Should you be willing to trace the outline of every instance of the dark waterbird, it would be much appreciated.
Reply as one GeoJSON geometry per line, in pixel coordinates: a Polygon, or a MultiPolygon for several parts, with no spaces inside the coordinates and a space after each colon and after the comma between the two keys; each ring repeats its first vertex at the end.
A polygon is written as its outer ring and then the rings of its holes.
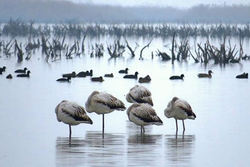
{"type": "Polygon", "coordinates": [[[138,78],[138,74],[140,73],[136,72],[135,73],[134,75],[126,75],[122,78],[131,79],[137,79],[138,78]]]}
{"type": "Polygon", "coordinates": [[[126,74],[128,73],[128,68],[123,69],[125,70],[119,70],[119,73],[126,74]]]}
{"type": "Polygon", "coordinates": [[[72,77],[68,77],[64,78],[60,78],[55,81],[62,82],[70,82],[71,78],[72,77]]]}
{"type": "Polygon", "coordinates": [[[108,77],[113,78],[114,77],[113,73],[109,73],[111,74],[105,74],[104,77],[108,77]]]}
{"type": "Polygon", "coordinates": [[[173,80],[183,80],[184,76],[184,74],[179,75],[181,76],[172,76],[168,79],[173,80]]]}
{"type": "Polygon", "coordinates": [[[82,71],[80,72],[75,76],[78,77],[86,77],[86,72],[82,71]]]}
{"type": "Polygon", "coordinates": [[[244,73],[237,75],[236,78],[241,79],[248,79],[248,73],[245,73],[244,71],[244,73]]]}
{"type": "Polygon", "coordinates": [[[74,71],[71,73],[63,74],[62,77],[69,77],[73,78],[76,77],[76,73],[74,71]]]}
{"type": "Polygon", "coordinates": [[[15,73],[26,73],[27,70],[29,70],[25,67],[24,69],[19,69],[15,70],[15,73]]]}
{"type": "Polygon", "coordinates": [[[93,76],[93,70],[91,69],[90,71],[86,71],[86,76],[93,76]]]}
{"type": "Polygon", "coordinates": [[[32,72],[28,71],[27,72],[26,74],[18,74],[17,77],[28,77],[29,78],[30,77],[30,73],[32,72]]]}
{"type": "Polygon", "coordinates": [[[12,79],[13,78],[11,74],[8,74],[6,77],[6,79],[12,79]]]}
{"type": "Polygon", "coordinates": [[[198,76],[200,78],[211,78],[213,76],[210,74],[214,73],[210,70],[209,69],[208,73],[199,73],[198,76]]]}
{"type": "Polygon", "coordinates": [[[144,77],[140,77],[139,79],[139,83],[149,83],[151,81],[151,77],[148,75],[144,77]]]}
{"type": "Polygon", "coordinates": [[[6,66],[4,66],[0,68],[0,73],[4,72],[6,70],[6,66]]]}
{"type": "Polygon", "coordinates": [[[102,76],[98,77],[93,77],[92,76],[91,81],[96,82],[103,82],[104,81],[102,76]]]}

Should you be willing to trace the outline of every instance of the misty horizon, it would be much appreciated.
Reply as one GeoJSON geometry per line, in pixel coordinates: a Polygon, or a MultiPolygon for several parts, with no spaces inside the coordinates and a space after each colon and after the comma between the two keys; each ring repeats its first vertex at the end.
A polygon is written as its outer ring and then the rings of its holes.
{"type": "Polygon", "coordinates": [[[205,1],[201,0],[193,0],[189,1],[175,0],[176,1],[168,0],[136,0],[138,1],[130,0],[125,1],[119,0],[108,0],[110,1],[102,0],[83,0],[85,1],[79,0],[68,0],[66,1],[73,2],[79,4],[101,5],[106,5],[118,7],[170,7],[184,9],[191,8],[195,6],[204,5],[219,6],[223,6],[242,5],[250,5],[250,2],[246,2],[245,0],[239,0],[236,2],[233,0],[226,0],[228,1],[220,0],[209,0],[205,1]]]}
{"type": "Polygon", "coordinates": [[[48,23],[62,23],[66,22],[79,23],[83,23],[87,22],[94,23],[160,23],[164,22],[185,23],[249,23],[250,19],[250,5],[198,5],[186,9],[182,9],[171,7],[141,7],[137,6],[129,7],[114,6],[108,5],[78,4],[68,0],[40,0],[36,1],[32,0],[14,0],[10,1],[6,0],[0,0],[0,22],[6,22],[10,19],[19,19],[23,21],[27,21],[34,20],[35,22],[48,23]]]}

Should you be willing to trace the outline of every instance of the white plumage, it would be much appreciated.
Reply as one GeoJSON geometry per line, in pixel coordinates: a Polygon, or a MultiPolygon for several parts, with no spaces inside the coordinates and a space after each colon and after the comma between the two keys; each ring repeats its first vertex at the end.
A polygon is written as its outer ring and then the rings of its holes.
{"type": "Polygon", "coordinates": [[[151,93],[148,89],[143,86],[136,85],[132,88],[131,88],[129,92],[126,96],[126,100],[131,103],[147,103],[153,106],[153,102],[152,100],[151,93]]]}
{"type": "Polygon", "coordinates": [[[55,109],[56,117],[57,115],[57,120],[60,122],[62,122],[69,125],[69,139],[71,142],[71,125],[77,125],[81,123],[93,124],[92,120],[89,118],[85,111],[83,107],[73,102],[67,101],[68,100],[64,100],[58,104],[55,109]]]}
{"type": "Polygon", "coordinates": [[[168,118],[174,118],[176,121],[176,131],[178,131],[178,125],[177,120],[182,120],[183,126],[183,131],[185,131],[185,127],[184,120],[187,119],[195,119],[196,117],[195,113],[192,110],[191,106],[184,100],[177,97],[174,97],[168,104],[167,108],[164,111],[165,116],[168,118]]]}
{"type": "Polygon", "coordinates": [[[128,119],[132,122],[136,124],[137,125],[141,126],[141,131],[145,132],[144,127],[144,126],[149,125],[161,125],[163,124],[162,120],[158,117],[155,111],[152,107],[152,106],[146,103],[140,103],[142,104],[134,103],[136,104],[132,104],[127,110],[128,119]]]}
{"type": "Polygon", "coordinates": [[[104,114],[110,113],[111,112],[115,110],[120,110],[122,111],[126,109],[126,108],[123,102],[110,94],[103,92],[93,91],[91,94],[88,98],[87,102],[85,104],[86,109],[88,113],[94,112],[98,114],[102,114],[103,116],[103,127],[102,132],[104,138],[104,114]]]}

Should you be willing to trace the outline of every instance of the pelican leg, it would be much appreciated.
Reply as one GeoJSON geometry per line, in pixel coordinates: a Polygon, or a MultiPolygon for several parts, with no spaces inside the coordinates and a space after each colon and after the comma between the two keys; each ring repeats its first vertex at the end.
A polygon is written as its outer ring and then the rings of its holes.
{"type": "Polygon", "coordinates": [[[141,127],[141,135],[142,133],[142,125],[141,127]]]}
{"type": "Polygon", "coordinates": [[[178,126],[177,119],[175,119],[176,123],[176,132],[178,132],[178,126]]]}
{"type": "Polygon", "coordinates": [[[145,133],[145,129],[143,125],[142,127],[143,133],[145,133]]]}
{"type": "Polygon", "coordinates": [[[184,120],[182,120],[183,126],[183,132],[185,132],[185,127],[184,120]]]}
{"type": "Polygon", "coordinates": [[[104,114],[101,115],[103,115],[102,120],[102,138],[104,138],[104,114]]]}
{"type": "Polygon", "coordinates": [[[72,132],[71,129],[71,125],[69,125],[69,143],[71,143],[71,136],[72,132]]]}

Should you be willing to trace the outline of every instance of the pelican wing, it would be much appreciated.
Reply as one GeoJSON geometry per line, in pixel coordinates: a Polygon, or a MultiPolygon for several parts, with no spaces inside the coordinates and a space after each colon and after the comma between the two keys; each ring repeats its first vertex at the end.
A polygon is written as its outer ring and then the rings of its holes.
{"type": "Polygon", "coordinates": [[[138,103],[148,103],[152,105],[153,105],[153,103],[151,97],[151,92],[146,88],[145,87],[136,85],[137,86],[135,86],[132,88],[130,90],[128,95],[129,95],[131,99],[134,99],[132,100],[138,103]]]}
{"type": "Polygon", "coordinates": [[[178,107],[186,112],[188,116],[192,116],[196,117],[196,116],[193,112],[191,106],[184,100],[179,99],[175,102],[176,106],[177,107],[178,107]]]}
{"type": "Polygon", "coordinates": [[[126,109],[124,103],[120,100],[113,96],[107,93],[101,92],[98,94],[96,94],[95,99],[96,102],[99,103],[103,104],[107,106],[112,109],[123,110],[125,110],[126,109]]]}
{"type": "Polygon", "coordinates": [[[135,98],[138,97],[142,98],[143,97],[147,96],[151,96],[151,92],[146,88],[145,87],[136,85],[136,86],[131,89],[130,92],[131,96],[135,98]]]}
{"type": "Polygon", "coordinates": [[[84,108],[81,106],[75,103],[66,101],[62,104],[61,108],[61,112],[62,112],[67,115],[71,117],[76,121],[89,123],[92,124],[92,121],[87,115],[84,108]]]}
{"type": "Polygon", "coordinates": [[[151,122],[157,122],[161,124],[162,124],[162,121],[161,120],[157,115],[155,111],[151,106],[151,105],[145,103],[143,104],[134,104],[132,105],[131,114],[132,114],[143,121],[146,122],[150,123],[151,122]]]}

